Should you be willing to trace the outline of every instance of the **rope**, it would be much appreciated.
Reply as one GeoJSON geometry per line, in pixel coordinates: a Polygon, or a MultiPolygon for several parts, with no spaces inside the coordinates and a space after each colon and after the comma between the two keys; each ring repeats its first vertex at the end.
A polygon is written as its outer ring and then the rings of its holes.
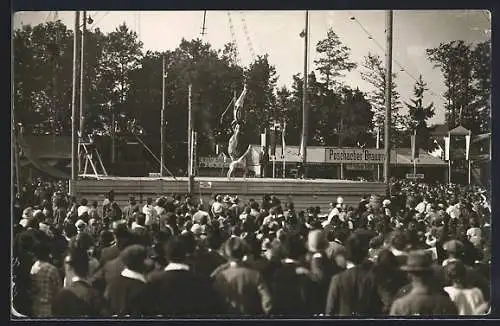
{"type": "Polygon", "coordinates": [[[230,31],[232,39],[232,41],[235,47],[235,60],[237,64],[237,65],[241,65],[241,62],[238,49],[234,27],[231,16],[230,12],[228,11],[227,13],[230,31]]]}
{"type": "MultiPolygon", "coordinates": [[[[351,20],[355,21],[365,33],[368,37],[371,40],[375,42],[375,44],[383,51],[381,52],[385,54],[385,49],[372,35],[362,24],[357,17],[356,17],[351,13],[353,12],[348,11],[352,18],[351,20]]],[[[393,58],[393,62],[399,67],[401,71],[405,73],[412,79],[416,82],[419,81],[410,73],[409,73],[407,69],[400,64],[397,60],[393,58]]],[[[428,89],[429,93],[437,97],[441,97],[446,103],[447,99],[441,94],[437,94],[433,91],[430,89],[428,89]]]]}
{"type": "Polygon", "coordinates": [[[240,12],[243,29],[247,42],[251,56],[252,56],[252,60],[255,61],[256,57],[253,47],[253,45],[248,31],[245,17],[243,12],[240,12]]]}

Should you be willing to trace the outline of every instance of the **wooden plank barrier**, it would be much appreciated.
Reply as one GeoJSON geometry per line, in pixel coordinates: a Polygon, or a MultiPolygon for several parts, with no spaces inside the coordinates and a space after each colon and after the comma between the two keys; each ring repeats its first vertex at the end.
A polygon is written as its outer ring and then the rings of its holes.
{"type": "MultiPolygon", "coordinates": [[[[323,213],[328,212],[330,202],[335,202],[338,196],[342,196],[346,204],[356,206],[363,195],[378,194],[384,196],[386,189],[385,184],[381,183],[338,180],[315,180],[256,178],[237,178],[230,180],[223,178],[195,177],[193,196],[196,200],[201,199],[204,204],[208,205],[216,194],[229,195],[237,195],[241,201],[245,202],[252,198],[260,202],[265,194],[275,195],[284,203],[292,201],[298,210],[304,210],[309,207],[319,206],[323,213]]],[[[123,206],[127,204],[129,195],[133,195],[139,203],[144,203],[149,196],[155,199],[162,195],[178,194],[184,196],[188,190],[188,178],[164,178],[146,177],[136,178],[104,177],[100,179],[88,179],[78,180],[69,185],[74,188],[77,198],[85,198],[90,202],[95,200],[101,204],[105,194],[111,190],[115,192],[115,199],[119,205],[123,206]]]]}

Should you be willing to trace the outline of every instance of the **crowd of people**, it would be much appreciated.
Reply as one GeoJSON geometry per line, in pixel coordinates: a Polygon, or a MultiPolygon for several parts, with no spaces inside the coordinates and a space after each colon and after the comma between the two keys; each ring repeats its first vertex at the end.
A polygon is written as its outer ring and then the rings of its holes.
{"type": "Polygon", "coordinates": [[[108,193],[102,203],[67,196],[63,190],[45,191],[34,196],[18,196],[14,209],[13,266],[13,307],[19,315],[35,318],[66,317],[137,317],[196,318],[224,316],[235,317],[289,317],[338,316],[481,315],[490,312],[491,210],[487,192],[475,186],[466,186],[396,181],[391,186],[390,196],[367,195],[356,205],[346,205],[341,194],[333,194],[330,210],[323,212],[316,206],[303,211],[296,210],[292,202],[284,202],[272,195],[243,202],[235,195],[215,195],[212,202],[205,205],[189,196],[169,195],[139,203],[131,196],[127,207],[118,206],[113,192],[108,193]]]}

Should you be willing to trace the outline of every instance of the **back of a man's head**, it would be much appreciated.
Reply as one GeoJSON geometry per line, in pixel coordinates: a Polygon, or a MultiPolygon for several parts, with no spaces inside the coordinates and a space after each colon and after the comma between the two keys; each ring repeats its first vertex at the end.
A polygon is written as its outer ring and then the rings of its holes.
{"type": "Polygon", "coordinates": [[[241,260],[244,256],[247,251],[244,242],[241,238],[233,236],[226,241],[224,248],[224,251],[227,257],[234,260],[241,260]]]}
{"type": "Polygon", "coordinates": [[[187,257],[187,249],[186,245],[183,240],[180,236],[175,236],[169,240],[166,247],[166,253],[167,259],[169,262],[178,263],[184,263],[187,257]]]}

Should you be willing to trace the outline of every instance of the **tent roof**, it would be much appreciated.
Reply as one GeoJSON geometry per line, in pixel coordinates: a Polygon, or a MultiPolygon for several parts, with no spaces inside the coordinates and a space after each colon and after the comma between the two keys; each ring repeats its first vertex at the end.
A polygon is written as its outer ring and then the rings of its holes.
{"type": "Polygon", "coordinates": [[[71,159],[71,137],[65,136],[41,135],[23,135],[25,142],[29,145],[31,149],[33,154],[40,158],[47,159],[71,159]]]}
{"type": "Polygon", "coordinates": [[[469,130],[464,127],[460,125],[455,128],[449,131],[450,135],[459,136],[463,136],[468,135],[471,133],[470,130],[469,130]]]}

